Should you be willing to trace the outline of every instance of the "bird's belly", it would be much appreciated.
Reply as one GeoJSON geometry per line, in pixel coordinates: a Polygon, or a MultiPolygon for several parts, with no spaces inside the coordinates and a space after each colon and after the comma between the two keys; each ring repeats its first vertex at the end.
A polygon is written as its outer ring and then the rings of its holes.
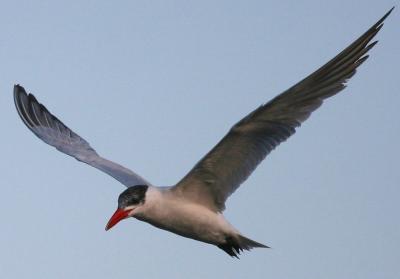
{"type": "Polygon", "coordinates": [[[208,209],[198,205],[188,204],[168,204],[170,205],[154,208],[146,212],[146,214],[135,216],[138,219],[149,223],[156,227],[175,233],[182,236],[205,242],[212,244],[218,244],[223,242],[226,236],[235,229],[223,218],[222,214],[218,214],[208,209]]]}

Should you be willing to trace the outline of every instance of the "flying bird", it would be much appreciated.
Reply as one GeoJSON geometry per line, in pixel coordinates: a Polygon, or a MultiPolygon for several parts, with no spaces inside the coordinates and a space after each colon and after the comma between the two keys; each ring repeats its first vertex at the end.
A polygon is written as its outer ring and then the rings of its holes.
{"type": "Polygon", "coordinates": [[[17,111],[24,123],[37,137],[58,150],[100,170],[110,175],[127,187],[118,197],[118,207],[106,226],[107,231],[122,220],[131,217],[147,222],[156,227],[193,239],[217,246],[231,256],[236,258],[242,251],[258,247],[268,248],[269,247],[244,236],[223,217],[226,199],[243,183],[259,164],[274,148],[294,134],[297,128],[328,98],[342,91],[346,86],[347,81],[356,73],[356,69],[368,58],[367,52],[378,42],[372,40],[382,27],[384,21],[394,9],[392,8],[376,23],[361,36],[330,61],[310,75],[268,102],[260,106],[235,124],[216,146],[203,157],[177,184],[167,187],[157,187],[129,169],[102,157],[91,147],[89,143],[65,125],[31,94],[27,94],[21,85],[14,85],[14,99],[17,111]]]}

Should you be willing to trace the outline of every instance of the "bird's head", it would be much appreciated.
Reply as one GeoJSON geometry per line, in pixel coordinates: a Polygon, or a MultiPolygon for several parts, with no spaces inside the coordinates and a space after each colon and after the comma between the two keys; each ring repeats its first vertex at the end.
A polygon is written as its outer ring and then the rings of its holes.
{"type": "Polygon", "coordinates": [[[121,193],[118,199],[118,208],[112,216],[107,224],[105,229],[108,230],[110,229],[119,222],[124,219],[130,217],[134,216],[135,210],[139,207],[144,204],[145,200],[146,192],[149,186],[145,185],[135,185],[137,186],[130,187],[121,193]]]}

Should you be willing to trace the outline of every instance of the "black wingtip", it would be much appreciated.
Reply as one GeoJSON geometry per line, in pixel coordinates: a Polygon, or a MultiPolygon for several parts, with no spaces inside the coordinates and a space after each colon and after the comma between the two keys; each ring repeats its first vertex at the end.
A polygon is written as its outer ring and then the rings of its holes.
{"type": "Polygon", "coordinates": [[[24,99],[25,101],[27,98],[27,94],[24,88],[18,84],[14,84],[14,101],[16,109],[19,115],[26,126],[30,129],[34,126],[34,122],[30,119],[28,112],[26,110],[24,99]]]}
{"type": "Polygon", "coordinates": [[[35,96],[31,93],[27,93],[24,87],[19,84],[15,84],[14,87],[14,97],[16,101],[16,105],[17,103],[17,98],[19,98],[18,94],[24,94],[28,99],[30,103],[33,102],[38,103],[36,104],[40,105],[35,96]]]}
{"type": "Polygon", "coordinates": [[[14,93],[18,93],[21,92],[26,94],[26,92],[24,88],[24,87],[19,84],[15,84],[14,87],[14,93]]]}
{"type": "Polygon", "coordinates": [[[394,5],[380,20],[376,23],[377,26],[382,24],[385,19],[391,14],[395,7],[394,5]]]}

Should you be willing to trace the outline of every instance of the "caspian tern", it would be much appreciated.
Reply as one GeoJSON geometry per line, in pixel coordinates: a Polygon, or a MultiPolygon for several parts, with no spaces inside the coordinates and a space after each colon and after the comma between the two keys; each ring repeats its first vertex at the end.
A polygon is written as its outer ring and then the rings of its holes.
{"type": "Polygon", "coordinates": [[[108,222],[106,231],[125,218],[132,217],[149,223],[159,228],[190,238],[217,246],[231,256],[236,257],[244,250],[249,250],[255,247],[269,247],[245,237],[229,223],[222,214],[227,199],[247,178],[264,158],[277,146],[295,133],[296,129],[322,104],[325,99],[338,93],[345,88],[348,80],[355,74],[356,70],[368,57],[367,53],[378,41],[370,43],[381,28],[385,19],[391,12],[393,8],[360,37],[330,61],[313,73],[267,103],[262,105],[235,124],[228,133],[205,157],[201,159],[185,177],[174,186],[166,187],[156,187],[129,169],[99,156],[89,143],[71,130],[52,114],[20,85],[14,85],[14,101],[19,115],[27,127],[39,138],[60,151],[100,170],[110,175],[127,187],[119,196],[117,209],[108,222]]]}

